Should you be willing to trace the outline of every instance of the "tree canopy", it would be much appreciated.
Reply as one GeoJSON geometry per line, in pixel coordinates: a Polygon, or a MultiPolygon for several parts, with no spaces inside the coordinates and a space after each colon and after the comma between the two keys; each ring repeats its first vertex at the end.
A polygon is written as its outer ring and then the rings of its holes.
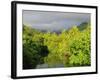
{"type": "Polygon", "coordinates": [[[85,28],[82,28],[81,26],[81,31],[79,27],[75,26],[74,26],[68,30],[62,30],[60,34],[59,34],[55,32],[44,32],[37,30],[25,25],[23,25],[23,69],[30,69],[37,68],[35,67],[39,64],[48,64],[48,67],[57,67],[58,64],[63,64],[65,68],[66,67],[81,66],[89,66],[91,65],[90,58],[91,60],[90,54],[91,56],[91,38],[90,33],[91,35],[91,30],[90,25],[86,24],[88,25],[84,24],[85,28]]]}

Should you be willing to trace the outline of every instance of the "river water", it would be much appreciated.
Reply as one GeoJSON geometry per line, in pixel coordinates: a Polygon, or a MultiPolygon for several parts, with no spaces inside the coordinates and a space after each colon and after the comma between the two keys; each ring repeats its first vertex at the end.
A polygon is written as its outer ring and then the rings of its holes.
{"type": "MultiPolygon", "coordinates": [[[[49,68],[48,64],[38,64],[36,68],[36,69],[45,68],[49,68]]],[[[62,64],[56,64],[58,65],[53,65],[55,66],[51,68],[54,68],[64,67],[64,65],[62,64]]]]}

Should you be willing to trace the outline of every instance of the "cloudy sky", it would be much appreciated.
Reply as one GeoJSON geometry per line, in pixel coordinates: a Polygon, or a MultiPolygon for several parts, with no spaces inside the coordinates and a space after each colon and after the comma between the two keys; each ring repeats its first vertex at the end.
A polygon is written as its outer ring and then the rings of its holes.
{"type": "Polygon", "coordinates": [[[78,13],[64,12],[59,12],[45,11],[33,11],[35,10],[31,11],[25,10],[23,12],[23,24],[28,25],[29,25],[33,28],[43,30],[55,31],[63,29],[67,29],[75,25],[78,25],[82,23],[83,22],[89,22],[90,20],[90,14],[88,13],[78,13]]]}

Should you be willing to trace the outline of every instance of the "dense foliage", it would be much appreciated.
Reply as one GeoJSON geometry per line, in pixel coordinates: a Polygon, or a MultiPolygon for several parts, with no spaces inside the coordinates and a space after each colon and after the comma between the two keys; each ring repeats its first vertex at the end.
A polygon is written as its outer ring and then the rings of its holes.
{"type": "Polygon", "coordinates": [[[43,32],[32,28],[27,26],[23,25],[23,69],[28,69],[37,68],[35,67],[39,64],[48,64],[48,67],[57,67],[61,64],[63,64],[64,67],[82,66],[89,66],[91,62],[90,61],[91,45],[90,41],[91,39],[90,35],[91,33],[90,24],[85,24],[85,28],[82,28],[81,26],[81,31],[79,27],[75,26],[68,30],[64,30],[59,33],[53,32],[43,32]]]}

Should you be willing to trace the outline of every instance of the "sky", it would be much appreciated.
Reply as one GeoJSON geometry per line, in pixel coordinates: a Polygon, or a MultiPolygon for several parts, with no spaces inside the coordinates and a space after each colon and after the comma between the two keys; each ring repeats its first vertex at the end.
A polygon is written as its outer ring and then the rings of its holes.
{"type": "Polygon", "coordinates": [[[84,22],[90,22],[90,13],[79,13],[65,12],[61,12],[47,11],[37,11],[31,10],[33,11],[27,10],[23,10],[23,24],[31,26],[33,28],[41,30],[53,31],[57,31],[65,29],[68,29],[75,25],[77,25],[77,26],[84,22]]]}

